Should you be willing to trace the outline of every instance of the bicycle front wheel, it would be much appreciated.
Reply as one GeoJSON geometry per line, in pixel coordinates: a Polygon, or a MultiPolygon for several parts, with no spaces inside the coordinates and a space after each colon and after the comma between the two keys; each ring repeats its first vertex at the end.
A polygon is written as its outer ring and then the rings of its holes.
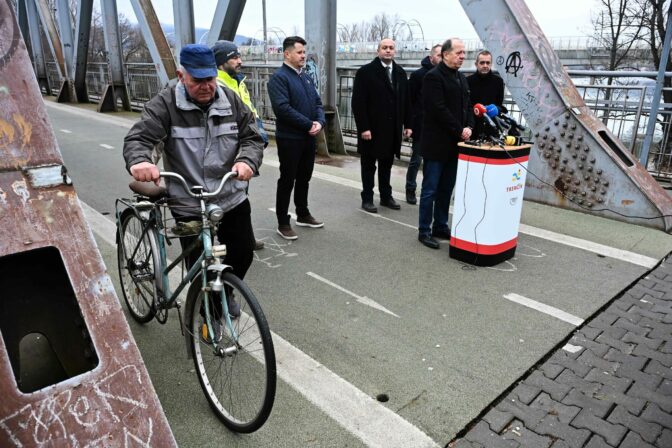
{"type": "Polygon", "coordinates": [[[225,272],[222,276],[224,287],[221,293],[210,292],[208,307],[215,331],[210,336],[204,326],[205,298],[200,278],[193,279],[186,302],[190,305],[188,326],[196,371],[202,388],[211,408],[224,425],[235,432],[250,433],[261,427],[270,415],[274,400],[276,387],[276,364],[271,334],[263,312],[254,295],[243,281],[230,272],[225,272]],[[221,317],[221,294],[233,294],[240,307],[240,315],[229,327],[221,317]],[[211,338],[215,338],[216,349],[211,338]]]}
{"type": "Polygon", "coordinates": [[[156,244],[156,234],[152,228],[143,233],[144,222],[137,216],[131,212],[121,217],[117,247],[119,276],[124,298],[131,316],[139,323],[148,323],[155,315],[155,303],[157,292],[155,280],[158,267],[158,258],[156,244]]]}

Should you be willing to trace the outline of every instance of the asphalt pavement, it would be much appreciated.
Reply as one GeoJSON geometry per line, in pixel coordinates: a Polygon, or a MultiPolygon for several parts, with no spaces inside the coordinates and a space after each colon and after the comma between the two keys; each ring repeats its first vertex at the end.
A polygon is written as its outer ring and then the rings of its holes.
{"type": "MultiPolygon", "coordinates": [[[[260,176],[250,186],[255,233],[267,246],[258,252],[246,280],[260,300],[274,333],[280,376],[276,405],[267,424],[255,434],[240,436],[227,431],[210,413],[184,349],[175,314],[166,325],[129,323],[179,446],[446,446],[449,442],[485,446],[526,446],[532,438],[543,446],[580,446],[544,429],[551,424],[538,416],[560,412],[549,399],[576,409],[564,400],[576,395],[564,379],[599,383],[600,364],[586,354],[609,338],[631,347],[636,357],[637,344],[625,333],[600,327],[600,332],[587,330],[613,305],[623,313],[640,314],[616,305],[615,297],[627,297],[633,282],[649,281],[666,263],[650,272],[672,249],[672,237],[660,231],[528,202],[524,206],[518,250],[514,259],[492,268],[475,268],[449,258],[447,241],[440,250],[431,250],[417,242],[417,207],[403,203],[399,212],[383,208],[375,216],[360,210],[358,159],[352,156],[319,161],[311,184],[310,203],[312,213],[327,224],[321,229],[295,228],[300,238],[292,243],[275,234],[275,185],[279,170],[274,147],[267,148],[260,176]],[[588,371],[555,368],[551,375],[542,367],[564,353],[566,344],[583,348],[567,357],[578,364],[589,358],[595,365],[588,371]],[[539,391],[526,397],[534,412],[512,412],[506,398],[527,381],[539,391]],[[551,388],[551,381],[569,388],[562,397],[551,388]]],[[[114,198],[130,196],[121,151],[124,136],[136,116],[112,117],[78,107],[48,104],[48,111],[66,165],[88,216],[110,275],[118,289],[113,217],[114,198]]],[[[655,329],[660,344],[648,350],[665,354],[642,365],[642,372],[664,366],[652,394],[668,393],[670,320],[668,314],[655,329]]],[[[629,418],[615,400],[610,410],[595,416],[582,408],[562,423],[588,436],[581,443],[598,443],[598,419],[629,418]]],[[[394,166],[393,189],[402,198],[405,167],[394,166]]],[[[635,416],[655,412],[654,403],[669,420],[670,409],[648,400],[635,416]]],[[[669,440],[669,426],[658,423],[661,429],[652,443],[669,440]]],[[[604,439],[605,443],[630,440],[632,430],[604,439]]],[[[639,389],[636,379],[620,394],[639,389]]],[[[650,294],[663,309],[666,298],[650,294]]],[[[640,301],[637,308],[659,315],[640,301]]],[[[609,349],[592,353],[596,357],[609,356],[609,349]]],[[[631,331],[635,335],[649,337],[651,333],[631,331]]]]}

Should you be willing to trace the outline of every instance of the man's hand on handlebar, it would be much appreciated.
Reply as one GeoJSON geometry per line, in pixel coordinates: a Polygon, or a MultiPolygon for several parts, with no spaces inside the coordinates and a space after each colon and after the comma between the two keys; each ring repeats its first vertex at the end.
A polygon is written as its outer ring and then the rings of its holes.
{"type": "Polygon", "coordinates": [[[153,181],[158,187],[160,178],[159,171],[157,166],[149,162],[140,162],[130,167],[131,174],[135,180],[144,182],[148,182],[153,181]]]}
{"type": "Polygon", "coordinates": [[[247,163],[243,162],[238,162],[233,165],[232,170],[233,171],[237,172],[237,180],[247,181],[251,179],[254,173],[252,169],[247,163]]]}

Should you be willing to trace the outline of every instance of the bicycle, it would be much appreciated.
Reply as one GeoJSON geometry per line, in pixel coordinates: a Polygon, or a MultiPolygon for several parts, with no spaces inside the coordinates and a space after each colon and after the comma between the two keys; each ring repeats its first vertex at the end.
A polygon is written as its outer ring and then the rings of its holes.
{"type": "Polygon", "coordinates": [[[133,181],[129,186],[134,193],[133,199],[116,199],[115,206],[117,229],[117,246],[119,274],[124,298],[131,316],[142,325],[155,318],[162,324],[166,324],[169,310],[176,308],[182,333],[185,338],[188,358],[193,359],[200,384],[213,412],[229,429],[243,433],[253,432],[262,426],[270,415],[274,400],[276,387],[276,364],[272,339],[266,318],[255,296],[245,283],[231,272],[231,267],[221,263],[220,258],[226,255],[226,245],[212,245],[212,231],[225,214],[217,204],[206,204],[206,200],[219,194],[227,180],[235,176],[235,172],[226,173],[215,192],[205,192],[202,186],[189,187],[183,177],[176,173],[162,172],[160,177],[177,179],[188,194],[200,202],[200,222],[186,224],[198,238],[168,265],[166,246],[171,244],[171,239],[185,236],[184,230],[175,234],[177,226],[171,228],[165,213],[168,201],[165,188],[156,186],[152,183],[133,181]],[[168,274],[197,250],[202,250],[198,258],[172,293],[168,274]],[[179,295],[189,283],[183,319],[180,310],[179,295]],[[229,314],[234,298],[238,299],[240,306],[239,316],[234,317],[229,314]]]}

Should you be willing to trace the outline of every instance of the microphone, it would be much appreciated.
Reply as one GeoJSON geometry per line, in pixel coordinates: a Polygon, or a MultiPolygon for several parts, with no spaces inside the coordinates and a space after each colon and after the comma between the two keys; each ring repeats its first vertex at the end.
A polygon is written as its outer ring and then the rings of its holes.
{"type": "Polygon", "coordinates": [[[478,103],[473,106],[473,112],[476,117],[480,118],[486,115],[487,111],[486,107],[479,103],[478,103]]]}
{"type": "Polygon", "coordinates": [[[525,131],[526,127],[519,124],[513,117],[509,115],[504,113],[500,113],[499,117],[507,122],[510,126],[510,127],[519,129],[521,131],[525,131]]]}
{"type": "Polygon", "coordinates": [[[504,144],[508,146],[519,146],[525,144],[532,144],[533,142],[525,140],[521,137],[517,136],[506,136],[504,139],[504,144]]]}
{"type": "Polygon", "coordinates": [[[496,126],[499,132],[505,134],[507,133],[510,127],[504,123],[500,120],[499,115],[499,110],[496,105],[492,104],[486,106],[486,114],[493,122],[496,126]]]}
{"type": "Polygon", "coordinates": [[[477,118],[482,118],[484,121],[486,123],[491,127],[496,129],[497,127],[490,117],[487,115],[487,111],[486,107],[479,103],[478,103],[473,106],[473,110],[474,114],[477,118]]]}

